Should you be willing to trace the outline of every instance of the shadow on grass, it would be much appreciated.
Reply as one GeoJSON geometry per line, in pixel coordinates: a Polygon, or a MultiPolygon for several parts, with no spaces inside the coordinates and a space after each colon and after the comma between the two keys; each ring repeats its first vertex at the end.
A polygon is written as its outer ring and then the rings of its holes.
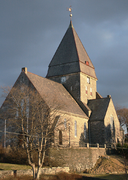
{"type": "Polygon", "coordinates": [[[125,174],[105,174],[107,175],[102,175],[98,176],[97,174],[97,178],[99,178],[101,180],[101,179],[108,180],[128,180],[128,173],[127,175],[125,174]]]}
{"type": "MultiPolygon", "coordinates": [[[[126,180],[126,175],[122,174],[118,175],[113,174],[99,175],[95,175],[95,177],[89,177],[76,174],[60,173],[59,173],[55,175],[41,175],[40,180],[126,180]]],[[[13,176],[3,179],[6,180],[33,180],[33,178],[29,176],[25,176],[17,177],[13,178],[15,177],[13,176]]],[[[128,180],[128,176],[127,174],[127,178],[128,180]]],[[[2,179],[0,179],[0,180],[4,180],[2,179]]]]}

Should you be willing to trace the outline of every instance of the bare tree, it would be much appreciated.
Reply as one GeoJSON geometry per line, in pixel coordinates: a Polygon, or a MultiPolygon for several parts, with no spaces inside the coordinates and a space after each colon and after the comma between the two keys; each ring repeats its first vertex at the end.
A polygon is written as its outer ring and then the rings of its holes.
{"type": "Polygon", "coordinates": [[[122,126],[126,125],[127,129],[128,127],[128,108],[116,107],[116,111],[121,125],[122,126]]]}
{"type": "MultiPolygon", "coordinates": [[[[28,88],[27,86],[23,85],[21,86],[23,87],[19,86],[13,87],[10,91],[4,102],[1,109],[0,118],[4,120],[5,118],[7,121],[7,127],[8,131],[14,132],[20,134],[19,136],[12,134],[8,136],[14,141],[12,142],[17,144],[26,150],[29,164],[32,168],[33,172],[33,178],[35,179],[39,179],[41,168],[43,165],[46,153],[52,142],[54,142],[54,132],[58,130],[62,125],[62,123],[59,119],[59,112],[60,106],[59,108],[56,101],[54,97],[52,101],[52,105],[48,105],[45,101],[40,95],[34,88],[28,88]],[[38,161],[39,162],[34,162],[34,154],[37,153],[38,155],[38,161]]],[[[9,88],[3,88],[4,92],[8,92],[9,88]]]]}

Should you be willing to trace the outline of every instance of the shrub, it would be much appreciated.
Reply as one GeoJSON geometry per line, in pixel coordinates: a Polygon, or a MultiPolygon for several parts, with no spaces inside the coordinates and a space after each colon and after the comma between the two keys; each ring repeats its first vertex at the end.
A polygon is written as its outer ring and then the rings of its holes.
{"type": "Polygon", "coordinates": [[[126,143],[124,143],[123,147],[128,149],[128,144],[126,143]]]}
{"type": "Polygon", "coordinates": [[[7,163],[18,164],[22,164],[26,165],[28,164],[27,159],[27,155],[25,150],[20,148],[19,149],[13,148],[8,149],[10,150],[6,149],[2,148],[4,147],[0,147],[0,162],[7,163]]]}
{"type": "Polygon", "coordinates": [[[128,144],[126,143],[123,145],[122,145],[118,143],[117,146],[117,148],[116,153],[120,155],[124,156],[126,156],[124,157],[128,159],[128,144]]]}

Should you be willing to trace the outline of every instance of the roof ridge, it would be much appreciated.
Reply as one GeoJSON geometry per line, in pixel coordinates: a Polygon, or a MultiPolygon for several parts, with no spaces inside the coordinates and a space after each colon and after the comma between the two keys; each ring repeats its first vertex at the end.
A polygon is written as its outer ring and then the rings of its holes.
{"type": "MultiPolygon", "coordinates": [[[[83,48],[88,57],[92,64],[94,69],[95,69],[93,64],[85,48],[83,44],[76,31],[75,30],[75,28],[73,28],[73,32],[74,38],[75,36],[74,32],[75,32],[83,48]]],[[[79,59],[80,63],[81,62],[82,62],[81,60],[80,62],[80,58],[79,59]]],[[[75,43],[76,45],[76,41],[75,39],[75,43]]],[[[79,57],[79,53],[78,56],[79,57]]],[[[91,67],[90,65],[89,67],[91,67]]],[[[76,47],[77,49],[77,46],[76,47]]],[[[77,51],[78,53],[78,50],[77,51]]]]}
{"type": "Polygon", "coordinates": [[[104,97],[103,98],[95,99],[90,99],[87,101],[93,101],[96,100],[94,101],[99,100],[97,101],[104,99],[110,99],[112,98],[104,97]]]}
{"type": "Polygon", "coordinates": [[[49,107],[54,103],[54,99],[56,96],[56,103],[57,101],[59,106],[62,102],[67,106],[60,108],[63,109],[65,111],[76,114],[77,115],[81,115],[86,117],[84,118],[87,118],[85,113],[84,112],[80,107],[79,105],[74,99],[71,95],[66,89],[63,85],[64,84],[59,83],[47,78],[42,77],[37,75],[33,73],[29,72],[30,73],[25,74],[31,83],[43,99],[45,100],[49,107]],[[71,103],[72,107],[69,107],[69,102],[71,103]],[[46,95],[47,93],[47,96],[44,96],[44,94],[46,95]],[[35,78],[35,75],[37,76],[35,78]],[[67,95],[66,97],[64,96],[67,95]],[[51,98],[50,100],[48,99],[51,98]]]}
{"type": "Polygon", "coordinates": [[[28,71],[27,73],[29,73],[40,77],[45,78],[41,76],[34,73],[28,71]]]}
{"type": "MultiPolygon", "coordinates": [[[[31,72],[26,72],[31,74],[34,75],[35,75],[39,77],[49,81],[54,83],[55,84],[56,83],[60,85],[61,87],[61,85],[64,86],[62,84],[52,80],[51,79],[40,76],[31,72]]],[[[26,73],[26,75],[27,75],[27,74],[26,73]]],[[[28,78],[29,78],[29,77],[28,76],[28,78]]]]}

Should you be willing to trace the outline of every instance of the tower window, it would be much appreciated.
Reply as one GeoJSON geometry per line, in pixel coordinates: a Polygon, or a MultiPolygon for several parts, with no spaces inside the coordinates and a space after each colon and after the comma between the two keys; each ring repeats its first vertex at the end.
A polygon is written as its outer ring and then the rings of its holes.
{"type": "Polygon", "coordinates": [[[87,87],[86,85],[85,89],[86,95],[88,92],[87,87]]]}
{"type": "Polygon", "coordinates": [[[90,79],[91,78],[87,77],[87,83],[90,84],[90,79]]]}
{"type": "Polygon", "coordinates": [[[92,88],[90,88],[90,94],[92,97],[92,88]]]}
{"type": "Polygon", "coordinates": [[[61,77],[61,83],[64,83],[66,81],[66,77],[61,77]]]}
{"type": "Polygon", "coordinates": [[[84,62],[86,63],[84,64],[89,65],[89,62],[87,61],[84,62]]]}

